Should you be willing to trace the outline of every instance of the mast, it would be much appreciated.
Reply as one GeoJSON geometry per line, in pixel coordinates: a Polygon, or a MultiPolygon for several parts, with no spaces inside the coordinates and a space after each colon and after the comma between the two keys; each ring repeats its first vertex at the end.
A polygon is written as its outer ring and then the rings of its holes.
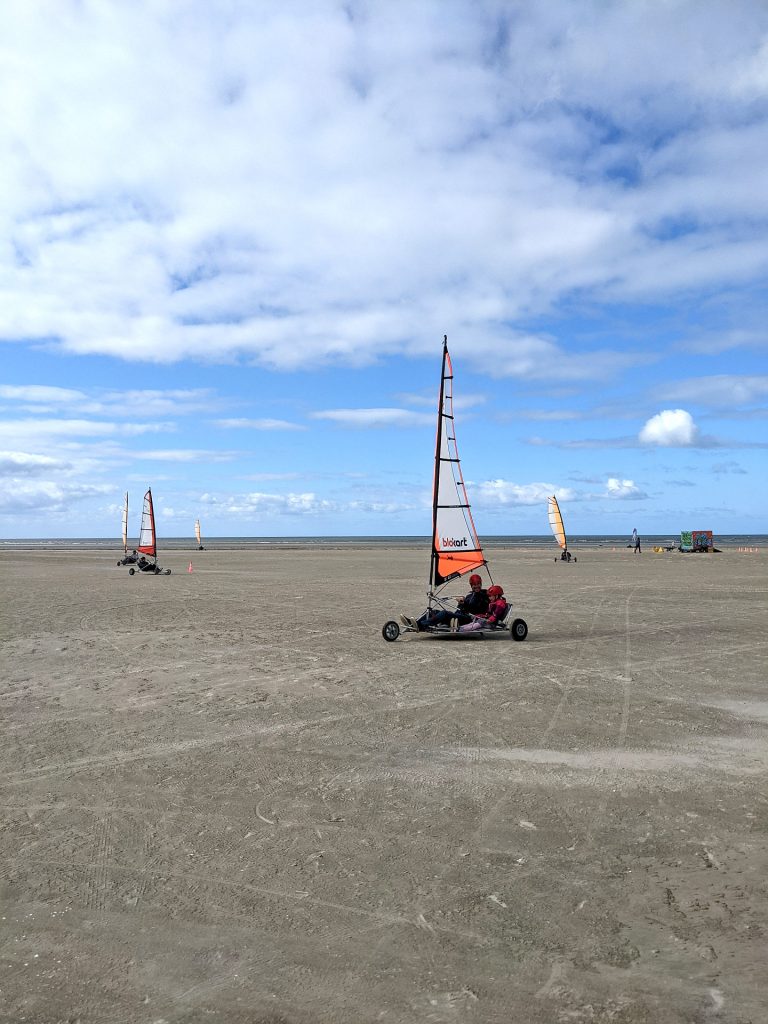
{"type": "Polygon", "coordinates": [[[126,492],[125,497],[124,506],[122,512],[122,536],[124,547],[124,551],[127,556],[127,545],[128,517],[128,492],[126,492]]]}
{"type": "Polygon", "coordinates": [[[435,465],[433,483],[433,508],[432,547],[430,567],[429,587],[430,591],[443,580],[437,570],[438,554],[437,540],[438,534],[438,500],[440,479],[442,435],[443,427],[443,411],[445,392],[446,368],[447,362],[452,380],[452,370],[447,345],[447,335],[444,335],[444,339],[441,372],[441,379],[439,395],[436,438],[435,465]]]}

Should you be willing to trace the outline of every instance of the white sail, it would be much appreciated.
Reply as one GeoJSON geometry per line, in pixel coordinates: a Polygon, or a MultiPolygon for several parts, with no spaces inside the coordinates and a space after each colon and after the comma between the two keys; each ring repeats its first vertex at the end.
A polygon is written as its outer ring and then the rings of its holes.
{"type": "Polygon", "coordinates": [[[474,525],[462,473],[457,447],[453,409],[453,371],[445,336],[438,408],[437,433],[433,495],[433,547],[430,577],[430,586],[438,586],[450,579],[472,571],[486,564],[474,525]]]}
{"type": "Polygon", "coordinates": [[[148,489],[144,497],[144,504],[143,508],[139,543],[137,550],[142,553],[155,557],[157,553],[156,548],[156,537],[154,516],[151,489],[148,489]]]}

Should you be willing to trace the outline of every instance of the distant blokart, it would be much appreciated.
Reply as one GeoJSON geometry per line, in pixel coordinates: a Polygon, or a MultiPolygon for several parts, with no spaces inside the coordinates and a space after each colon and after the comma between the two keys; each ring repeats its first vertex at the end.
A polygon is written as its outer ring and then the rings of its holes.
{"type": "MultiPolygon", "coordinates": [[[[157,562],[157,550],[155,524],[151,489],[148,489],[144,497],[144,502],[138,547],[130,555],[126,555],[117,565],[129,565],[129,575],[133,576],[136,572],[147,573],[153,575],[171,575],[171,569],[163,569],[157,562]]],[[[127,494],[126,496],[125,514],[127,518],[127,494]]]]}
{"type": "Polygon", "coordinates": [[[548,497],[548,519],[555,538],[559,546],[562,550],[560,555],[554,559],[555,563],[559,561],[570,562],[576,562],[577,558],[571,554],[567,546],[567,540],[561,512],[556,496],[548,497]]]}

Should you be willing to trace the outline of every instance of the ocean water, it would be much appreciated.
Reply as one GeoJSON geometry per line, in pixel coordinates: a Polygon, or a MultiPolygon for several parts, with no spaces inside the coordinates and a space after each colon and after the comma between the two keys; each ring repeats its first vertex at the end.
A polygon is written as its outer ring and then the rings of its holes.
{"type": "MultiPolygon", "coordinates": [[[[429,549],[431,541],[429,536],[322,536],[314,537],[204,537],[204,550],[242,550],[264,548],[326,548],[331,549],[369,547],[373,548],[402,547],[429,549]]],[[[122,552],[122,541],[117,538],[49,538],[45,539],[0,539],[0,550],[52,550],[102,549],[122,552]]],[[[482,536],[483,549],[506,548],[547,547],[558,550],[551,534],[482,536]]],[[[630,537],[623,535],[574,535],[569,538],[569,549],[576,552],[580,548],[619,548],[629,546],[630,537]]],[[[768,548],[768,534],[731,534],[715,536],[715,546],[723,550],[744,547],[756,547],[762,549],[768,548]]],[[[197,544],[193,537],[158,538],[158,551],[197,551],[197,544]]],[[[677,547],[681,541],[679,534],[640,535],[643,549],[650,549],[654,546],[677,547]]],[[[138,543],[136,538],[129,541],[129,548],[138,543]]]]}

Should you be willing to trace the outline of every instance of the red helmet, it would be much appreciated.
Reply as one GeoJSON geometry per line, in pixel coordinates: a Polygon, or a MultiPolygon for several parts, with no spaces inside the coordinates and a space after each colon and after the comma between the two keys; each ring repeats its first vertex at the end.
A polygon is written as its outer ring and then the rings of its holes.
{"type": "Polygon", "coordinates": [[[480,585],[482,582],[480,575],[476,574],[472,574],[469,579],[469,585],[480,585]]]}
{"type": "Polygon", "coordinates": [[[494,585],[489,588],[487,592],[489,597],[494,598],[499,598],[503,596],[504,592],[502,587],[498,585],[494,585]]]}

